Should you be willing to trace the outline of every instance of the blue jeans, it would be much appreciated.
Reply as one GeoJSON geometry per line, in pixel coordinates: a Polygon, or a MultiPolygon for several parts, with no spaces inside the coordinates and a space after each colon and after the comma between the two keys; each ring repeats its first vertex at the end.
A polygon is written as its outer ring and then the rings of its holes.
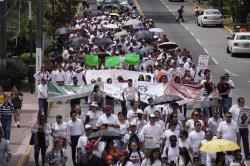
{"type": "Polygon", "coordinates": [[[250,155],[249,152],[249,143],[248,136],[249,132],[248,128],[240,128],[239,130],[241,138],[242,138],[244,152],[246,157],[247,156],[250,155]]]}
{"type": "Polygon", "coordinates": [[[225,97],[227,98],[223,98],[218,101],[219,102],[219,106],[220,106],[222,112],[220,113],[224,113],[224,114],[229,111],[230,108],[232,104],[229,103],[232,102],[229,97],[225,97]]]}
{"type": "Polygon", "coordinates": [[[47,99],[45,99],[39,98],[38,100],[39,112],[38,110],[37,120],[42,113],[43,112],[45,116],[47,122],[47,118],[48,104],[47,99]]]}
{"type": "Polygon", "coordinates": [[[4,136],[4,137],[6,140],[10,140],[11,128],[12,118],[11,114],[10,117],[8,114],[7,116],[3,115],[2,115],[1,120],[4,136]]]}

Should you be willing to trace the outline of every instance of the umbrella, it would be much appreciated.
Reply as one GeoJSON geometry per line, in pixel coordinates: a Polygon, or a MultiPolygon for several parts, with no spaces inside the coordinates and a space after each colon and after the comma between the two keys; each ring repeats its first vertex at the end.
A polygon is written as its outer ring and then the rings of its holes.
{"type": "Polygon", "coordinates": [[[145,47],[144,47],[138,50],[139,53],[147,53],[151,51],[152,49],[152,47],[151,46],[147,46],[145,47]]]}
{"type": "Polygon", "coordinates": [[[108,45],[107,44],[109,45],[114,43],[113,42],[111,39],[107,38],[99,38],[95,40],[94,44],[98,46],[108,45]]]}
{"type": "Polygon", "coordinates": [[[117,17],[121,16],[117,13],[111,13],[108,15],[113,16],[119,16],[117,17]]]}
{"type": "Polygon", "coordinates": [[[131,26],[129,25],[135,26],[141,23],[141,21],[136,19],[129,19],[128,21],[124,22],[125,27],[126,26],[131,26]]]}
{"type": "Polygon", "coordinates": [[[72,32],[72,29],[67,27],[62,27],[57,29],[56,30],[56,34],[63,35],[63,34],[67,34],[72,32]]]}
{"type": "Polygon", "coordinates": [[[91,133],[89,137],[88,138],[89,140],[93,139],[97,139],[101,136],[102,136],[101,141],[105,141],[119,139],[121,138],[121,136],[118,132],[105,130],[101,130],[96,132],[91,133]]]}
{"type": "Polygon", "coordinates": [[[187,104],[187,109],[188,109],[192,110],[190,109],[205,108],[218,106],[218,102],[214,101],[204,100],[200,101],[195,101],[187,104]]]}
{"type": "Polygon", "coordinates": [[[123,30],[114,34],[115,37],[120,38],[122,36],[128,35],[129,33],[125,30],[123,30]]]}
{"type": "Polygon", "coordinates": [[[155,99],[152,104],[156,105],[168,103],[174,101],[178,101],[184,99],[180,97],[175,95],[169,95],[165,94],[165,95],[160,96],[155,99]]]}
{"type": "Polygon", "coordinates": [[[118,29],[119,27],[115,24],[108,24],[103,26],[106,28],[111,29],[118,29]]]}
{"type": "Polygon", "coordinates": [[[80,46],[78,45],[87,44],[89,43],[88,40],[88,39],[85,38],[81,36],[79,37],[72,38],[71,45],[80,46]]]}
{"type": "Polygon", "coordinates": [[[160,44],[159,47],[159,48],[164,49],[174,49],[178,47],[178,45],[176,43],[172,42],[164,42],[160,44]]]}
{"type": "Polygon", "coordinates": [[[135,38],[138,40],[150,40],[154,37],[153,36],[152,32],[145,30],[141,31],[139,31],[134,34],[135,38]]]}
{"type": "Polygon", "coordinates": [[[160,33],[164,32],[164,30],[160,28],[150,28],[149,31],[151,32],[160,33]]]}
{"type": "Polygon", "coordinates": [[[200,151],[207,152],[221,152],[230,151],[234,151],[238,149],[240,149],[240,148],[235,142],[227,140],[221,139],[217,139],[210,141],[203,144],[202,145],[200,148],[200,151]]]}

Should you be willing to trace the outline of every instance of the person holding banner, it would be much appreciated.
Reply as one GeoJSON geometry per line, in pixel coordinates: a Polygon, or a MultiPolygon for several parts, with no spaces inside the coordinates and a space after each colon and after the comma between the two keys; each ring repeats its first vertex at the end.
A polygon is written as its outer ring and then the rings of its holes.
{"type": "Polygon", "coordinates": [[[127,102],[126,103],[127,110],[131,110],[131,103],[137,100],[138,101],[140,101],[140,95],[138,89],[135,87],[133,87],[133,83],[132,79],[128,79],[128,87],[125,88],[122,93],[123,100],[127,102]]]}

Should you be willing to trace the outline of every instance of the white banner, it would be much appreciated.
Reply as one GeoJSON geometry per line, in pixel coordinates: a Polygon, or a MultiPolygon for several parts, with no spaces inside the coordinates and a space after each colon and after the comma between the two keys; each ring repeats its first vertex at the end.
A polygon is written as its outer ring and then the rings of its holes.
{"type": "Polygon", "coordinates": [[[88,84],[90,84],[92,79],[94,79],[101,78],[103,82],[107,82],[105,81],[109,78],[112,78],[113,82],[117,82],[117,80],[118,76],[122,76],[124,80],[132,79],[134,82],[138,80],[139,75],[141,75],[142,73],[143,76],[150,75],[153,80],[153,74],[142,72],[133,71],[127,70],[115,69],[111,69],[109,70],[87,70],[86,73],[86,80],[88,84]]]}
{"type": "MultiPolygon", "coordinates": [[[[140,98],[142,102],[148,103],[148,98],[152,97],[155,98],[164,94],[164,89],[163,84],[150,82],[140,81],[138,81],[134,83],[134,86],[138,88],[138,90],[140,93],[140,98]]],[[[108,84],[106,83],[105,82],[103,91],[109,96],[113,97],[120,100],[123,100],[122,95],[123,89],[127,87],[127,83],[118,83],[108,84]]]]}
{"type": "Polygon", "coordinates": [[[208,67],[209,57],[208,55],[199,55],[198,66],[202,69],[203,69],[208,67]]]}

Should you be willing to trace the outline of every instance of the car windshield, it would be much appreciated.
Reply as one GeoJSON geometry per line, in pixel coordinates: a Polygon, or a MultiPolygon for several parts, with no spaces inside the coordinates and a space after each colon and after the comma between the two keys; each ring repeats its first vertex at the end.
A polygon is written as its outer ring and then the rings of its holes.
{"type": "Polygon", "coordinates": [[[236,40],[250,40],[250,35],[237,35],[236,40]]]}
{"type": "Polygon", "coordinates": [[[220,15],[221,14],[220,11],[206,11],[206,14],[209,15],[220,15]]]}

